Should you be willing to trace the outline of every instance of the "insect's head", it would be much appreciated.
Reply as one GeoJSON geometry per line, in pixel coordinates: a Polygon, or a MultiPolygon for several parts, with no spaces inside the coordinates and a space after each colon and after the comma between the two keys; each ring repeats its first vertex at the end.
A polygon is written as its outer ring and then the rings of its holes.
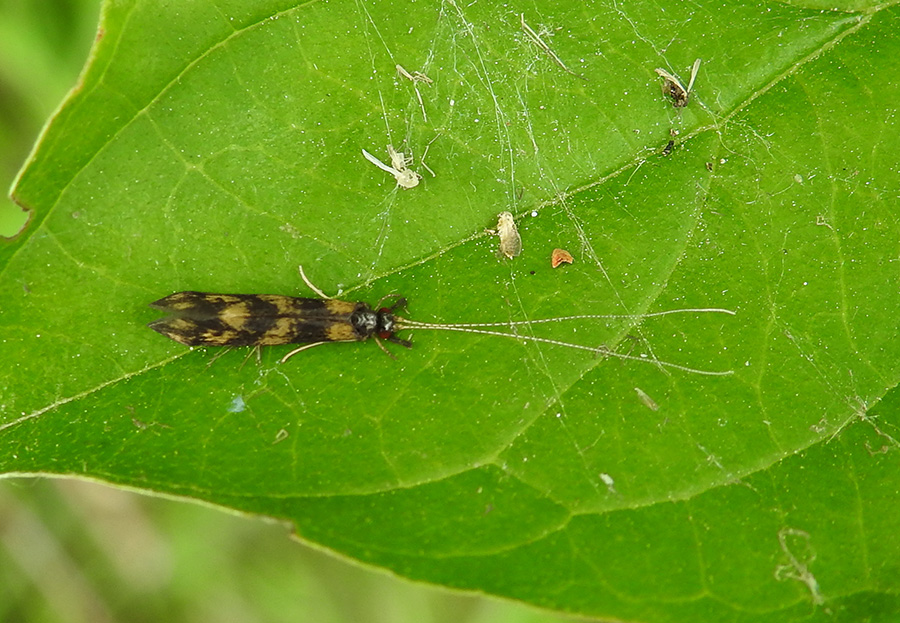
{"type": "Polygon", "coordinates": [[[387,308],[381,308],[377,313],[376,333],[379,338],[387,340],[392,336],[395,330],[395,323],[393,315],[387,308]]]}
{"type": "Polygon", "coordinates": [[[403,327],[398,327],[394,314],[394,310],[405,307],[408,301],[403,297],[399,297],[395,303],[389,307],[380,307],[376,313],[376,327],[374,333],[381,339],[402,345],[411,349],[411,342],[397,337],[393,334],[403,327]]]}

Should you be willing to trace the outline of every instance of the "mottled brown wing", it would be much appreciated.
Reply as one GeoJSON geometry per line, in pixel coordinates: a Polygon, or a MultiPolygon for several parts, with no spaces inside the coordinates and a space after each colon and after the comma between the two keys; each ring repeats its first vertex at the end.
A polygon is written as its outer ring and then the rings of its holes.
{"type": "Polygon", "coordinates": [[[166,312],[171,315],[148,324],[150,328],[185,345],[243,346],[336,341],[335,336],[343,336],[340,341],[361,340],[350,324],[350,315],[362,304],[342,301],[293,297],[278,295],[232,295],[186,291],[170,295],[150,304],[153,308],[166,312]]]}

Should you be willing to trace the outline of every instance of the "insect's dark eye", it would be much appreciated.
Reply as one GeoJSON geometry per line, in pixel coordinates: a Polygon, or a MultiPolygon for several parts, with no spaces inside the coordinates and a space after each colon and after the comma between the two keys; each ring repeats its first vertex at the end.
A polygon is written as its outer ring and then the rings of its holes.
{"type": "Polygon", "coordinates": [[[378,333],[378,336],[380,339],[387,340],[393,335],[393,331],[387,330],[383,330],[378,333]]]}

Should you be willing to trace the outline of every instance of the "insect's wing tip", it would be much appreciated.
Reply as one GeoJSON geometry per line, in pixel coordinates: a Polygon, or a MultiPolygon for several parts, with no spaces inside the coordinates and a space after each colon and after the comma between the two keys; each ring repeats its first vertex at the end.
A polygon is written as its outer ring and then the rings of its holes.
{"type": "Polygon", "coordinates": [[[146,326],[160,334],[180,342],[172,333],[169,318],[163,318],[152,321],[146,325],[146,326]]]}
{"type": "Polygon", "coordinates": [[[159,299],[149,304],[149,307],[163,311],[174,313],[184,308],[189,307],[204,296],[202,293],[191,291],[183,291],[174,293],[159,299]]]}
{"type": "Polygon", "coordinates": [[[195,322],[187,319],[170,316],[147,323],[148,327],[164,336],[169,338],[179,343],[190,346],[200,345],[207,343],[202,339],[198,339],[197,335],[199,328],[195,322]]]}

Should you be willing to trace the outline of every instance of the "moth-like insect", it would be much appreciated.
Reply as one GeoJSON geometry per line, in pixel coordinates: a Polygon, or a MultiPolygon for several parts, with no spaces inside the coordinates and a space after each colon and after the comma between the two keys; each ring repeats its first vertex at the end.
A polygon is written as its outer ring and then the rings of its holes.
{"type": "Polygon", "coordinates": [[[686,89],[678,78],[666,70],[659,68],[655,69],[656,73],[665,80],[662,89],[664,94],[670,96],[673,102],[673,107],[678,108],[686,106],[689,100],[691,92],[701,64],[701,59],[697,58],[692,67],[689,83],[686,89]]]}
{"type": "Polygon", "coordinates": [[[603,346],[597,347],[565,342],[553,339],[515,333],[517,328],[564,321],[608,319],[643,319],[681,313],[721,313],[734,315],[734,311],[717,308],[679,309],[636,315],[576,315],[534,320],[486,323],[435,323],[410,320],[395,314],[395,310],[406,306],[406,299],[398,296],[391,307],[379,307],[386,297],[373,307],[364,302],[343,301],[329,298],[308,280],[301,267],[300,273],[307,285],[323,298],[305,298],[277,295],[218,294],[189,291],[175,293],[151,303],[151,307],[167,313],[166,317],[151,322],[148,326],[163,335],[188,346],[260,346],[290,344],[304,344],[282,357],[282,363],[303,350],[331,342],[356,342],[374,339],[381,349],[394,358],[381,341],[387,341],[411,348],[412,342],[395,336],[397,332],[411,329],[440,330],[511,338],[523,342],[533,342],[588,351],[627,360],[641,362],[697,374],[713,376],[730,375],[732,371],[705,371],[653,358],[615,352],[603,346]],[[496,330],[505,327],[509,332],[496,330]]]}
{"type": "Polygon", "coordinates": [[[262,294],[220,294],[186,291],[169,295],[149,305],[170,315],[150,323],[150,328],[180,343],[191,346],[260,346],[290,344],[304,344],[308,345],[288,354],[284,360],[303,349],[327,342],[364,341],[374,336],[384,350],[379,340],[384,340],[411,347],[411,343],[395,336],[394,309],[404,305],[406,300],[400,297],[392,307],[373,309],[368,303],[262,294]]]}

